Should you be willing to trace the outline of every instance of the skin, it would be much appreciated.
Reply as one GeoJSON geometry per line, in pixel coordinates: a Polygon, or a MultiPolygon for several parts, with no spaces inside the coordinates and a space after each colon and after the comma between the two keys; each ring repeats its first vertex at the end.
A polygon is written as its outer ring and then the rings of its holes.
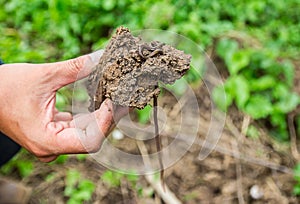
{"type": "Polygon", "coordinates": [[[103,52],[99,51],[89,55],[85,55],[77,58],[61,62],[40,64],[30,64],[26,63],[10,64],[0,65],[0,74],[1,78],[0,83],[0,131],[4,133],[44,162],[49,162],[55,160],[59,154],[69,154],[95,152],[99,150],[104,139],[112,129],[117,121],[123,116],[128,113],[127,108],[114,106],[110,100],[106,99],[98,110],[90,114],[74,116],[66,112],[59,112],[55,107],[57,90],[71,83],[88,76],[103,52]]]}

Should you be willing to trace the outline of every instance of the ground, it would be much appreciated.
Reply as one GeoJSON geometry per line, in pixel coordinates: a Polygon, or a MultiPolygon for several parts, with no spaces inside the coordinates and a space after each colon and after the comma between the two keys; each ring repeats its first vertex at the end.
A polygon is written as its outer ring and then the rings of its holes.
{"type": "MultiPolygon", "coordinates": [[[[204,85],[200,85],[194,88],[200,108],[201,127],[199,129],[197,139],[189,150],[177,163],[165,170],[165,183],[182,203],[194,204],[199,203],[299,203],[299,198],[292,194],[293,186],[295,182],[293,178],[293,168],[297,162],[292,155],[289,144],[281,143],[271,138],[263,124],[253,121],[233,107],[229,111],[226,118],[226,123],[221,138],[213,152],[205,160],[199,160],[198,156],[209,124],[210,115],[210,97],[204,85]],[[255,125],[259,131],[259,138],[248,138],[242,133],[249,123],[255,125]]],[[[79,161],[76,156],[71,156],[64,164],[45,164],[38,161],[33,162],[35,167],[33,173],[21,180],[16,173],[8,176],[21,182],[34,190],[29,203],[65,203],[68,199],[64,194],[67,171],[71,169],[76,169],[80,172],[82,177],[89,179],[95,183],[96,187],[91,201],[85,203],[150,203],[164,203],[158,193],[154,192],[152,187],[144,177],[140,176],[135,186],[124,178],[117,187],[111,187],[100,179],[102,174],[108,169],[96,163],[93,158],[89,156],[84,161],[79,161]],[[46,179],[50,174],[54,175],[52,179],[46,179]],[[144,189],[142,194],[137,189],[144,189]]],[[[129,152],[139,152],[135,141],[126,137],[115,144],[115,145],[129,152]]],[[[159,103],[164,104],[167,111],[171,112],[175,106],[171,96],[167,94],[159,98],[159,103]]],[[[163,137],[163,145],[173,139],[163,137]]],[[[300,78],[300,72],[296,70],[296,78],[300,78]]]]}

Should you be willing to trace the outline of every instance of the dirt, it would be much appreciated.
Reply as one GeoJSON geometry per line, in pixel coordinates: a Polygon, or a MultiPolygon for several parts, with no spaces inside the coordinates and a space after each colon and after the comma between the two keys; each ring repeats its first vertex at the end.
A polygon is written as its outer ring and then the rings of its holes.
{"type": "MultiPolygon", "coordinates": [[[[210,97],[204,85],[195,89],[200,106],[201,118],[205,119],[199,130],[198,139],[184,156],[172,166],[165,170],[165,183],[183,203],[191,204],[206,203],[249,203],[258,204],[269,203],[274,204],[283,203],[299,203],[300,199],[292,194],[294,182],[292,170],[296,162],[292,157],[288,146],[272,140],[262,127],[252,121],[260,130],[261,134],[259,139],[248,138],[242,135],[234,135],[229,127],[225,126],[222,136],[215,149],[205,160],[198,160],[198,155],[209,124],[204,122],[210,117],[209,104],[210,97]],[[251,194],[256,187],[259,197],[255,198],[251,194]]],[[[24,184],[33,188],[33,192],[30,203],[66,203],[68,199],[64,194],[66,174],[69,169],[77,169],[83,178],[89,179],[95,183],[96,188],[91,201],[86,203],[109,204],[115,203],[126,204],[149,204],[164,203],[144,177],[140,176],[135,186],[127,180],[123,179],[120,186],[112,187],[101,180],[101,175],[108,169],[96,163],[89,155],[86,160],[80,161],[73,155],[63,164],[46,164],[36,161],[34,165],[36,170],[28,177],[23,179],[18,178],[17,173],[10,175],[24,184]],[[51,174],[55,176],[50,181],[46,179],[51,174]]],[[[127,152],[139,154],[138,148],[134,139],[125,136],[124,140],[114,141],[115,146],[127,152]]],[[[240,132],[244,115],[233,108],[226,117],[240,132]]],[[[165,110],[170,113],[175,104],[173,95],[166,94],[159,98],[159,104],[163,105],[165,110]]],[[[164,136],[163,140],[172,141],[172,136],[168,137],[164,136]]]]}
{"type": "Polygon", "coordinates": [[[159,92],[158,82],[166,84],[171,84],[184,75],[190,66],[191,56],[159,41],[145,42],[139,37],[134,37],[127,28],[119,27],[110,41],[105,50],[95,70],[89,77],[89,95],[91,99],[90,112],[98,109],[105,98],[110,98],[115,104],[125,106],[142,109],[147,105],[154,96],[158,96],[159,92]]]}
{"type": "MultiPolygon", "coordinates": [[[[200,108],[201,127],[198,132],[198,138],[186,154],[172,166],[165,170],[165,183],[182,203],[190,204],[207,203],[217,204],[230,203],[245,203],[262,204],[266,203],[275,204],[300,203],[300,198],[292,194],[295,182],[293,178],[293,168],[297,162],[293,157],[288,144],[281,143],[271,138],[262,124],[250,120],[250,123],[259,129],[259,138],[249,138],[241,134],[244,120],[248,117],[233,107],[229,110],[225,127],[220,140],[212,153],[205,160],[198,160],[198,155],[209,126],[211,99],[206,87],[202,85],[194,88],[200,108]]],[[[66,176],[69,169],[77,169],[83,178],[92,180],[96,187],[91,201],[85,203],[106,204],[118,203],[123,204],[151,204],[164,203],[144,177],[140,176],[136,184],[132,185],[130,181],[123,179],[119,186],[111,187],[101,180],[101,176],[107,169],[99,164],[89,156],[81,162],[73,155],[63,164],[45,164],[38,161],[34,162],[34,172],[28,177],[21,179],[16,171],[9,176],[7,176],[33,188],[33,192],[30,203],[66,203],[68,199],[64,194],[66,176]],[[50,174],[53,175],[52,180],[46,179],[50,174]]],[[[166,94],[158,98],[160,104],[175,123],[179,119],[174,112],[176,108],[176,101],[172,95],[166,94]]],[[[140,154],[135,140],[129,137],[116,141],[109,135],[108,140],[113,140],[115,146],[122,150],[135,154],[140,154]]],[[[174,139],[171,135],[166,135],[162,138],[165,146],[174,139]]],[[[296,83],[300,81],[299,65],[296,70],[296,83]]],[[[222,68],[222,64],[217,66],[222,68]]],[[[222,74],[225,70],[220,70],[222,74]]]]}

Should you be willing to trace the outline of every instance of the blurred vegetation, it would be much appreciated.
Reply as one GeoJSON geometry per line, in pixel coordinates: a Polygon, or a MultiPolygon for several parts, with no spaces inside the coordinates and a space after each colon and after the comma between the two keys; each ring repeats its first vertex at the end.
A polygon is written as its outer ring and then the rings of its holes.
{"type": "MultiPolygon", "coordinates": [[[[0,0],[0,29],[0,56],[6,62],[48,62],[67,59],[94,51],[109,39],[114,29],[121,25],[125,25],[132,30],[147,28],[153,28],[169,30],[183,35],[193,40],[206,50],[214,46],[217,40],[217,53],[225,62],[230,74],[229,80],[226,84],[227,102],[223,104],[216,99],[216,103],[224,110],[234,101],[240,109],[256,119],[271,117],[271,125],[278,128],[277,138],[284,140],[288,139],[286,128],[285,114],[295,108],[299,102],[298,96],[289,93],[293,84],[293,65],[287,61],[279,63],[279,59],[296,59],[299,55],[300,37],[299,39],[300,27],[299,0],[262,1],[258,0],[245,1],[231,0],[213,0],[209,1],[183,0],[166,0],[162,1],[154,0],[139,1],[131,0],[104,0],[100,1],[60,0],[36,0],[24,1],[14,0],[8,1],[0,0]],[[283,74],[282,83],[277,84],[278,77],[283,74]],[[272,91],[274,82],[278,85],[272,91]],[[286,96],[277,92],[284,92],[286,96]],[[279,103],[273,106],[274,101],[279,103]],[[286,108],[284,103],[288,103],[286,108]]],[[[62,109],[70,102],[66,95],[70,95],[66,90],[58,95],[58,108],[62,109]]]]}
{"type": "Polygon", "coordinates": [[[92,195],[95,189],[95,184],[91,181],[89,179],[85,179],[81,176],[80,172],[75,169],[69,169],[66,176],[65,183],[64,196],[68,197],[69,198],[67,202],[67,204],[73,204],[82,203],[85,201],[90,201],[92,197],[92,195]]]}
{"type": "Polygon", "coordinates": [[[296,180],[296,184],[294,186],[293,192],[294,194],[299,196],[300,194],[300,163],[299,163],[295,166],[294,171],[294,179],[296,180]]]}
{"type": "MultiPolygon", "coordinates": [[[[215,48],[217,56],[222,59],[228,71],[228,77],[225,82],[226,102],[218,100],[221,88],[214,89],[213,97],[218,107],[225,111],[233,105],[256,120],[267,122],[273,136],[282,141],[288,141],[287,114],[295,109],[300,103],[299,95],[293,92],[294,74],[294,68],[293,61],[299,58],[300,36],[300,0],[294,0],[247,0],[243,1],[237,0],[147,0],[143,1],[129,0],[30,0],[26,1],[12,0],[0,0],[0,56],[5,63],[20,62],[31,62],[35,63],[50,62],[67,59],[91,52],[97,49],[108,40],[115,28],[121,25],[127,26],[132,30],[148,28],[153,28],[173,31],[190,38],[206,50],[215,48]]],[[[58,95],[57,105],[59,109],[64,109],[70,101],[68,97],[71,93],[67,90],[62,90],[58,95]]],[[[142,123],[146,123],[149,117],[149,107],[143,111],[139,112],[138,116],[142,123]]],[[[23,166],[33,167],[25,162],[16,164],[22,176],[26,176],[29,172],[22,170],[23,166]]],[[[81,191],[81,186],[75,189],[73,184],[70,180],[69,184],[71,190],[65,190],[66,195],[71,196],[70,192],[81,191]]],[[[257,131],[252,125],[248,134],[256,136],[257,131]]],[[[94,187],[88,183],[86,184],[91,191],[94,187]]],[[[84,199],[88,199],[90,195],[87,193],[84,199]]],[[[69,176],[73,176],[72,171],[69,176]]]]}
{"type": "Polygon", "coordinates": [[[83,1],[77,0],[31,0],[27,1],[11,0],[0,0],[0,56],[7,62],[40,62],[60,60],[74,57],[96,49],[107,40],[113,29],[123,24],[133,30],[145,28],[153,28],[171,30],[190,38],[205,48],[211,46],[214,38],[231,33],[235,33],[242,37],[250,36],[259,40],[263,49],[270,49],[279,56],[297,57],[299,53],[300,40],[298,36],[300,29],[299,0],[285,0],[271,1],[249,0],[245,1],[233,0],[213,0],[209,1],[199,0],[166,0],[162,1],[156,0],[137,1],[133,0],[100,0],[96,1],[90,0],[83,1]]]}

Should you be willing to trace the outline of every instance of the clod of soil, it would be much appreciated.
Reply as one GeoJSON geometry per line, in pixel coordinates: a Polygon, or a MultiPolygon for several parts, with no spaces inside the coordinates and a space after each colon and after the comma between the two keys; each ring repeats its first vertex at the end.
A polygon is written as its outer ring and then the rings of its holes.
{"type": "Polygon", "coordinates": [[[106,98],[110,98],[114,104],[142,109],[147,105],[154,96],[158,96],[160,91],[158,87],[158,81],[167,84],[171,84],[183,76],[190,67],[191,55],[186,54],[182,51],[176,49],[159,41],[145,42],[139,37],[134,37],[128,28],[120,27],[110,41],[105,50],[96,68],[90,76],[88,84],[88,90],[91,101],[89,109],[91,111],[97,110],[106,98]]]}

